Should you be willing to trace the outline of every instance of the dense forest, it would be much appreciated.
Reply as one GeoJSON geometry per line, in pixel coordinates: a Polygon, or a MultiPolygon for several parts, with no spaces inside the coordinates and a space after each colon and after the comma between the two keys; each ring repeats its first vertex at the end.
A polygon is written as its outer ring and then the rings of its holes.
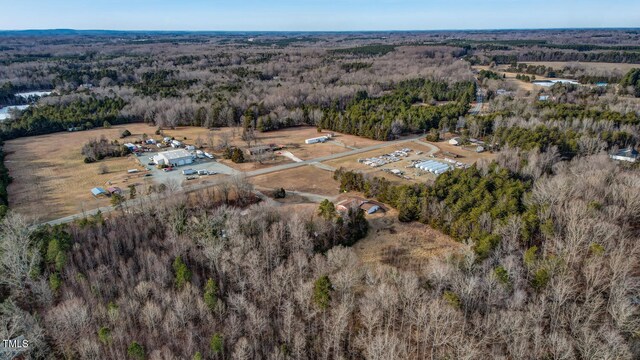
{"type": "Polygon", "coordinates": [[[475,97],[475,83],[471,82],[449,84],[442,82],[438,82],[421,79],[400,82],[389,94],[376,98],[370,98],[365,91],[359,92],[350,103],[346,104],[344,111],[340,111],[339,107],[326,110],[318,126],[327,129],[371,138],[379,140],[389,140],[400,135],[407,133],[425,132],[433,128],[438,129],[442,123],[448,123],[451,119],[455,122],[459,116],[463,116],[468,110],[468,105],[475,97]],[[442,106],[429,106],[428,103],[437,101],[453,101],[442,106]]]}
{"type": "MultiPolygon", "coordinates": [[[[0,105],[30,105],[0,124],[0,140],[141,121],[166,130],[177,126],[232,127],[245,134],[305,125],[380,140],[392,140],[408,134],[433,139],[481,140],[493,154],[467,168],[453,170],[425,182],[399,182],[344,169],[333,172],[341,193],[350,192],[388,204],[397,224],[430,228],[459,247],[442,256],[434,255],[406,265],[398,261],[365,262],[357,253],[363,238],[379,232],[359,207],[339,212],[331,201],[274,206],[241,175],[229,177],[191,195],[169,189],[120,204],[107,216],[99,212],[63,225],[35,226],[10,209],[7,188],[12,180],[0,151],[0,330],[3,340],[23,335],[30,342],[24,358],[49,359],[640,359],[640,186],[637,163],[616,163],[607,156],[610,152],[637,145],[640,138],[640,70],[623,72],[573,63],[560,68],[525,64],[529,61],[640,63],[640,31],[604,29],[600,30],[543,30],[296,34],[155,34],[139,33],[39,36],[0,35],[0,105]],[[559,84],[543,89],[521,80],[523,76],[572,76],[584,85],[559,84]],[[23,98],[16,93],[52,89],[50,96],[23,98]],[[503,63],[521,79],[508,79],[495,69],[503,63]],[[486,95],[480,109],[470,112],[481,95],[486,95]]],[[[128,153],[118,142],[87,137],[80,151],[87,162],[128,153]]],[[[234,162],[250,161],[241,147],[225,146],[223,156],[234,162]]],[[[277,183],[273,198],[288,197],[290,192],[277,183]]]]}
{"type": "MultiPolygon", "coordinates": [[[[353,250],[330,240],[340,238],[341,229],[360,229],[357,212],[338,218],[322,206],[316,212],[280,213],[276,208],[253,204],[247,212],[235,207],[247,202],[224,204],[217,189],[191,200],[177,197],[166,203],[149,203],[138,209],[126,209],[132,215],[103,220],[99,215],[81,223],[33,231],[17,216],[9,215],[2,225],[2,282],[6,290],[1,315],[12,324],[10,336],[19,333],[29,337],[32,357],[127,358],[416,358],[567,358],[637,358],[640,348],[636,333],[640,326],[637,307],[640,202],[636,172],[616,166],[606,158],[597,156],[556,163],[540,177],[529,175],[530,166],[515,174],[497,164],[450,173],[432,187],[422,188],[418,217],[461,238],[478,238],[466,250],[441,261],[431,261],[418,270],[362,266],[353,250]]],[[[387,190],[387,196],[398,196],[397,204],[415,201],[408,198],[416,189],[387,190]]]]}

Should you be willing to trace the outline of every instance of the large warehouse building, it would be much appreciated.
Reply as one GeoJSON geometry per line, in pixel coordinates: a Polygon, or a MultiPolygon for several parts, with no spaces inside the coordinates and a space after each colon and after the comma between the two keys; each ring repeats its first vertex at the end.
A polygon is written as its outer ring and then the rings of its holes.
{"type": "Polygon", "coordinates": [[[426,171],[433,173],[437,175],[441,174],[452,169],[453,167],[452,165],[433,160],[428,160],[417,164],[416,163],[414,167],[421,170],[426,171]]]}
{"type": "Polygon", "coordinates": [[[179,149],[170,151],[162,152],[152,158],[156,164],[161,165],[179,166],[191,164],[193,160],[192,154],[183,149],[179,149]]]}

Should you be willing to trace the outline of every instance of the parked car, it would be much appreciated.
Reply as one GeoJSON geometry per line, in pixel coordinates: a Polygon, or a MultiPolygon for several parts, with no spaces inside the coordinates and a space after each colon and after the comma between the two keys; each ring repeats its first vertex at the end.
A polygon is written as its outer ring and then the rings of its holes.
{"type": "Polygon", "coordinates": [[[148,162],[148,165],[153,166],[156,164],[153,162],[148,162]]]}
{"type": "Polygon", "coordinates": [[[149,177],[153,175],[154,174],[148,173],[143,176],[145,177],[149,177]]]}
{"type": "Polygon", "coordinates": [[[173,170],[173,167],[165,167],[167,168],[163,168],[164,173],[165,172],[168,172],[173,170]]]}

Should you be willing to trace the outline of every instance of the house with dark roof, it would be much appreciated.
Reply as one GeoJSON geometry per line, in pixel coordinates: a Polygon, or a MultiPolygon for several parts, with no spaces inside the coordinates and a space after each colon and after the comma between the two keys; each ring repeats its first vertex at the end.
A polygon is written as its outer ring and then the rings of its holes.
{"type": "Polygon", "coordinates": [[[336,203],[335,208],[340,212],[346,213],[350,208],[360,208],[368,214],[372,214],[378,211],[385,211],[387,210],[383,204],[377,201],[369,200],[353,196],[355,197],[348,197],[336,203]]]}

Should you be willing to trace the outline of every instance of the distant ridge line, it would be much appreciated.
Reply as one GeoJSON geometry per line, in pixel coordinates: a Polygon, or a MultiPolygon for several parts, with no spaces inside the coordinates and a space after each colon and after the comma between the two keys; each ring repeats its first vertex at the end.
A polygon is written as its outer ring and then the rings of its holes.
{"type": "Polygon", "coordinates": [[[288,34],[330,34],[387,33],[427,33],[450,32],[476,32],[485,33],[519,31],[629,31],[631,30],[640,31],[640,27],[604,27],[602,28],[524,28],[502,29],[461,29],[417,30],[368,30],[334,31],[329,30],[321,31],[286,31],[260,30],[252,31],[230,30],[110,30],[98,29],[92,30],[64,29],[35,29],[13,30],[0,30],[0,36],[100,36],[129,35],[235,35],[262,34],[279,34],[283,35],[288,34]]]}

